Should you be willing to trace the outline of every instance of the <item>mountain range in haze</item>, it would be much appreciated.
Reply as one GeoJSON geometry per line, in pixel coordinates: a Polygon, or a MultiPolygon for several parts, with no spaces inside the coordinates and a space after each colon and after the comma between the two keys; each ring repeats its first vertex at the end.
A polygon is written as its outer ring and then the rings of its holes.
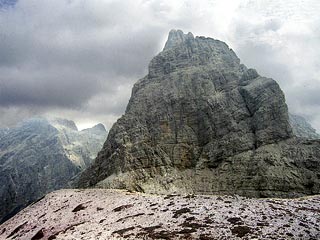
{"type": "Polygon", "coordinates": [[[72,178],[88,167],[92,162],[101,148],[107,136],[107,131],[103,125],[99,124],[91,128],[79,131],[73,121],[59,118],[40,118],[27,119],[13,128],[0,129],[0,222],[4,221],[24,207],[51,191],[58,189],[67,187],[72,178]]]}

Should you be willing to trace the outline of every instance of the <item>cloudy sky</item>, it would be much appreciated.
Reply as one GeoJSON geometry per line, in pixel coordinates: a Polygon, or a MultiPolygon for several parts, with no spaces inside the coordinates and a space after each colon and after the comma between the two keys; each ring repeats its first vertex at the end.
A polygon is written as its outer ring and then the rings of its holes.
{"type": "Polygon", "coordinates": [[[22,119],[42,114],[73,119],[81,129],[102,121],[109,129],[115,120],[123,114],[130,95],[133,84],[147,73],[147,66],[152,57],[162,49],[170,29],[178,29],[198,35],[208,36],[225,41],[239,56],[244,64],[257,69],[260,74],[276,79],[285,92],[290,111],[305,116],[320,133],[320,13],[320,0],[176,0],[48,0],[0,0],[0,126],[11,126],[22,119]]]}

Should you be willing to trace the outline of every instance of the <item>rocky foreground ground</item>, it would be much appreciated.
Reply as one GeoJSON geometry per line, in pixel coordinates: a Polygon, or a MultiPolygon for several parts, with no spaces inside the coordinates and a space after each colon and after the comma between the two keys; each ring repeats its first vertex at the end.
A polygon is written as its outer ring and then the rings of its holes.
{"type": "Polygon", "coordinates": [[[85,190],[60,190],[49,194],[39,201],[28,207],[0,226],[0,239],[279,239],[320,239],[320,196],[316,196],[294,199],[252,199],[236,196],[176,195],[151,195],[139,193],[134,193],[118,190],[95,189],[85,190]]]}

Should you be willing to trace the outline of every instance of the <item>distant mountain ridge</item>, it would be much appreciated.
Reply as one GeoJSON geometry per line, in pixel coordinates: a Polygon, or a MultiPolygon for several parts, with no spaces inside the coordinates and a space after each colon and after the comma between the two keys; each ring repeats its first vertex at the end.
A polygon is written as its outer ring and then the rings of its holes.
{"type": "Polygon", "coordinates": [[[64,119],[54,118],[49,120],[50,124],[59,130],[59,138],[61,142],[68,157],[74,164],[82,169],[87,168],[95,158],[99,150],[101,150],[103,141],[106,139],[107,132],[103,124],[99,123],[91,128],[84,129],[79,132],[77,127],[73,121],[64,119]]]}
{"type": "Polygon", "coordinates": [[[290,123],[292,127],[294,135],[298,137],[301,137],[309,139],[320,139],[320,136],[307,120],[303,117],[295,114],[291,114],[290,112],[289,117],[290,123]]]}
{"type": "Polygon", "coordinates": [[[26,120],[22,122],[13,128],[0,129],[0,223],[30,203],[36,200],[43,195],[53,190],[67,187],[68,182],[74,177],[89,166],[101,148],[107,136],[107,132],[101,123],[91,128],[79,132],[75,123],[69,120],[56,118],[52,119],[39,117],[26,120]]]}

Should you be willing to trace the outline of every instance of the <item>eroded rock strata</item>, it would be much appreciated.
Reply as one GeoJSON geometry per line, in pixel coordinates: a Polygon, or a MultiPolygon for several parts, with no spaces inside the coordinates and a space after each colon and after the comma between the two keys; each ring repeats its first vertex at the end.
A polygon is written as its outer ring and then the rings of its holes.
{"type": "Polygon", "coordinates": [[[320,193],[320,142],[300,139],[293,137],[284,95],[278,84],[272,79],[260,76],[254,69],[249,69],[241,63],[238,57],[225,43],[211,38],[195,37],[190,33],[186,34],[179,30],[172,30],[163,51],[153,58],[149,65],[149,73],[134,85],[131,98],[125,113],[113,126],[103,147],[93,165],[84,172],[78,182],[78,187],[87,187],[122,188],[151,193],[167,193],[174,192],[212,194],[220,193],[237,194],[255,197],[268,196],[289,197],[320,193]]]}

